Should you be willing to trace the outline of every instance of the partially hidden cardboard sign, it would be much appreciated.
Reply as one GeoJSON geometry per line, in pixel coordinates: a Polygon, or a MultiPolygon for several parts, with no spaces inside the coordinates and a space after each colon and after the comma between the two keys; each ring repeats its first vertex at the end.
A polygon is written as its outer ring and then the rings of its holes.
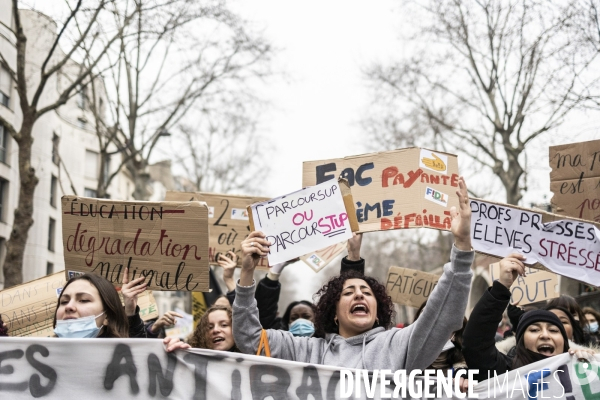
{"type": "Polygon", "coordinates": [[[550,188],[554,195],[551,200],[555,213],[586,220],[600,222],[600,140],[595,140],[549,147],[549,162],[552,169],[550,175],[550,188]]]}
{"type": "Polygon", "coordinates": [[[358,230],[358,225],[354,217],[352,197],[349,186],[345,180],[327,182],[300,190],[268,201],[254,204],[248,207],[250,215],[251,229],[262,231],[271,244],[268,260],[270,265],[287,261],[346,240],[352,237],[352,231],[358,230]]]}
{"type": "MultiPolygon", "coordinates": [[[[250,232],[250,226],[247,208],[251,204],[268,200],[268,198],[264,197],[241,196],[209,193],[181,192],[168,191],[166,195],[166,201],[201,201],[206,203],[208,207],[209,239],[209,243],[208,258],[211,265],[216,265],[220,254],[226,255],[230,251],[238,255],[238,266],[241,267],[242,257],[241,242],[247,237],[250,232]]],[[[261,259],[261,263],[258,267],[268,268],[268,264],[266,259],[261,259]]]]}
{"type": "MultiPolygon", "coordinates": [[[[66,281],[64,271],[56,273],[19,285],[0,291],[0,315],[8,330],[9,336],[30,337],[48,337],[54,335],[52,324],[59,296],[66,281]]],[[[147,290],[138,296],[138,304],[141,318],[146,321],[158,317],[156,302],[151,291],[147,290]]]]}
{"type": "Polygon", "coordinates": [[[505,257],[514,252],[518,252],[526,256],[525,263],[535,268],[547,269],[557,274],[569,277],[596,286],[600,286],[600,231],[597,224],[540,211],[534,211],[499,203],[471,199],[470,203],[472,212],[471,223],[471,236],[473,248],[479,252],[498,257],[505,257]]]}
{"type": "Polygon", "coordinates": [[[318,272],[327,266],[333,260],[339,255],[346,250],[347,245],[347,241],[337,243],[320,250],[301,256],[300,259],[311,268],[316,272],[318,272]]]}
{"type": "MultiPolygon", "coordinates": [[[[559,287],[558,276],[554,273],[547,271],[532,268],[525,266],[526,277],[518,276],[511,287],[511,304],[517,303],[521,306],[546,300],[559,297],[560,296],[559,287]]],[[[499,263],[494,263],[489,266],[490,274],[492,281],[497,280],[499,276],[500,267],[499,263]]]]}
{"type": "Polygon", "coordinates": [[[458,186],[458,169],[457,156],[450,154],[416,147],[391,151],[367,154],[337,159],[303,162],[303,186],[311,186],[339,177],[347,179],[352,189],[360,232],[425,227],[442,230],[449,230],[451,224],[450,207],[459,205],[456,193],[458,186]]]}
{"type": "Polygon", "coordinates": [[[131,280],[144,275],[149,289],[164,290],[209,291],[208,234],[208,209],[206,204],[198,202],[163,202],[121,201],[87,198],[65,195],[62,199],[63,227],[63,242],[67,277],[87,272],[99,274],[118,286],[122,285],[122,281],[125,268],[129,267],[131,280]]]}
{"type": "Polygon", "coordinates": [[[393,266],[389,268],[388,275],[386,282],[386,287],[388,295],[392,298],[392,301],[400,305],[405,305],[418,308],[427,300],[441,276],[412,269],[393,266]]]}

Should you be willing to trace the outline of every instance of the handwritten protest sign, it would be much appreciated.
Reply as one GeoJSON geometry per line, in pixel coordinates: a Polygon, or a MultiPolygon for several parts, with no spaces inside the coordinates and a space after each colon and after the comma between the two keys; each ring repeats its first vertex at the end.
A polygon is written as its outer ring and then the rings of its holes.
{"type": "Polygon", "coordinates": [[[392,266],[389,268],[388,275],[386,282],[386,290],[392,301],[400,305],[405,305],[418,308],[426,301],[437,284],[441,276],[411,269],[392,266]]]}
{"type": "Polygon", "coordinates": [[[339,255],[346,249],[347,241],[342,242],[334,244],[323,249],[301,256],[300,259],[311,268],[316,272],[318,272],[324,268],[333,260],[339,255]]]}
{"type": "MultiPolygon", "coordinates": [[[[268,198],[264,197],[238,196],[221,194],[167,191],[165,201],[199,201],[206,202],[209,210],[208,218],[209,228],[209,246],[208,255],[210,264],[216,265],[220,254],[226,255],[229,250],[238,255],[238,266],[241,266],[242,257],[241,247],[241,243],[247,236],[250,232],[249,219],[247,208],[251,204],[268,200],[268,198]]],[[[259,267],[268,268],[267,260],[262,258],[259,267]]]]}
{"type": "MultiPolygon", "coordinates": [[[[517,303],[521,306],[547,300],[561,296],[558,289],[559,285],[558,276],[554,273],[547,271],[532,268],[525,266],[526,277],[518,276],[511,287],[511,303],[517,303]]],[[[490,275],[493,281],[498,279],[500,268],[499,263],[490,264],[490,275]]]]}
{"type": "Polygon", "coordinates": [[[329,181],[316,186],[310,187],[264,202],[253,204],[248,208],[251,215],[251,230],[261,230],[272,244],[268,258],[270,265],[281,263],[351,238],[352,231],[358,228],[352,211],[347,211],[347,206],[352,207],[352,196],[346,181],[329,181]]]}
{"type": "Polygon", "coordinates": [[[525,264],[538,263],[555,273],[588,283],[595,286],[600,286],[600,231],[594,224],[579,220],[566,219],[556,214],[526,210],[518,207],[472,199],[470,203],[472,212],[471,225],[472,246],[476,251],[502,258],[514,252],[518,252],[526,256],[525,264]]]}
{"type": "Polygon", "coordinates": [[[458,206],[458,199],[455,193],[458,187],[458,163],[455,155],[419,148],[408,148],[392,151],[367,154],[337,159],[303,162],[303,186],[311,186],[339,177],[347,179],[352,189],[360,232],[425,227],[449,231],[451,223],[450,206],[458,206]]]}
{"type": "Polygon", "coordinates": [[[208,240],[208,210],[205,204],[198,202],[161,202],[121,201],[66,196],[62,197],[63,228],[63,242],[67,277],[86,272],[95,273],[103,276],[114,284],[122,284],[124,269],[128,266],[132,279],[145,275],[149,289],[166,290],[209,291],[208,240]]]}
{"type": "MultiPolygon", "coordinates": [[[[58,300],[62,288],[66,282],[64,271],[59,272],[0,291],[0,316],[7,327],[9,335],[15,337],[46,337],[54,335],[52,324],[58,300]]],[[[145,291],[137,297],[140,310],[140,315],[143,320],[147,320],[158,317],[156,302],[151,291],[145,291]]]]}
{"type": "Polygon", "coordinates": [[[591,221],[600,222],[600,140],[582,142],[550,147],[549,159],[552,170],[550,174],[551,181],[550,188],[554,195],[551,200],[556,213],[559,214],[591,221]]]}

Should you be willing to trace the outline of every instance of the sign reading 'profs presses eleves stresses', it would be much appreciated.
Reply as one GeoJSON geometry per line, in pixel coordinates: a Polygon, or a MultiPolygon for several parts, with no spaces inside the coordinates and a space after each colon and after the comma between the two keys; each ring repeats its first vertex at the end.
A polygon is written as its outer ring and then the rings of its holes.
{"type": "Polygon", "coordinates": [[[409,148],[392,151],[375,153],[330,160],[310,161],[303,163],[303,186],[312,186],[339,177],[347,179],[351,187],[360,231],[365,232],[392,229],[400,229],[426,227],[443,230],[449,230],[451,224],[450,207],[459,205],[456,193],[458,186],[458,171],[457,156],[449,154],[420,148],[409,148]]]}
{"type": "Polygon", "coordinates": [[[281,263],[340,242],[352,238],[352,231],[358,228],[356,221],[353,217],[352,198],[347,182],[341,180],[327,182],[264,202],[254,204],[249,207],[252,230],[262,231],[271,245],[268,259],[270,265],[281,263]]]}
{"type": "Polygon", "coordinates": [[[62,201],[63,223],[63,243],[67,278],[75,274],[89,272],[101,275],[116,285],[122,284],[125,267],[129,268],[131,280],[144,275],[149,289],[164,290],[209,291],[208,248],[208,210],[205,204],[198,202],[164,202],[118,201],[68,196],[63,196],[62,201]]]}

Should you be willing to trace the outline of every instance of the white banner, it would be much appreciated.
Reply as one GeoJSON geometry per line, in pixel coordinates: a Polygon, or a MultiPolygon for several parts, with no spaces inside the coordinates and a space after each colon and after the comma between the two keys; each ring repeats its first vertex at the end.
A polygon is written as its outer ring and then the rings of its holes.
{"type": "Polygon", "coordinates": [[[471,200],[471,208],[472,212],[471,225],[472,246],[477,251],[503,258],[514,252],[518,252],[526,256],[525,264],[539,263],[555,273],[600,287],[600,231],[592,224],[579,221],[564,220],[542,223],[542,214],[500,204],[471,200]]]}
{"type": "MultiPolygon", "coordinates": [[[[0,338],[0,399],[28,399],[32,397],[47,399],[139,399],[158,398],[181,399],[240,400],[268,399],[270,395],[273,400],[296,399],[340,400],[340,390],[351,391],[354,399],[381,399],[381,377],[377,370],[372,372],[376,385],[365,384],[364,380],[350,384],[347,377],[356,375],[358,371],[346,370],[340,373],[338,368],[232,353],[196,349],[168,354],[164,351],[162,341],[154,339],[104,339],[0,338]]],[[[577,362],[568,353],[531,365],[476,385],[473,392],[481,399],[521,399],[564,398],[568,400],[590,400],[600,398],[600,384],[597,364],[585,364],[577,362]]],[[[407,399],[425,399],[424,386],[434,395],[429,398],[450,399],[446,395],[437,396],[438,384],[434,379],[405,380],[407,399]]],[[[397,371],[393,376],[388,375],[384,393],[401,395],[403,387],[394,385],[394,379],[411,376],[411,371],[397,371]]],[[[455,394],[452,399],[465,398],[463,394],[455,394]]]]}

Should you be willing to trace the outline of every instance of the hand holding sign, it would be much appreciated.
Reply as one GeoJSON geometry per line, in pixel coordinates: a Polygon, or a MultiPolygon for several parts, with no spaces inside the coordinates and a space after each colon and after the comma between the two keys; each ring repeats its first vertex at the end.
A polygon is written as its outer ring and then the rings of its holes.
{"type": "Polygon", "coordinates": [[[513,253],[507,257],[503,258],[500,262],[500,272],[498,280],[505,286],[510,290],[511,287],[518,276],[525,276],[525,266],[523,262],[526,258],[525,256],[518,253],[513,253]]]}
{"type": "Polygon", "coordinates": [[[251,286],[253,283],[253,276],[254,270],[260,261],[260,257],[266,257],[269,253],[269,248],[271,244],[265,237],[264,233],[257,231],[253,231],[242,243],[242,249],[243,255],[242,264],[242,268],[239,282],[241,286],[251,286]]]}
{"type": "Polygon", "coordinates": [[[348,256],[348,260],[353,261],[360,261],[360,251],[362,240],[362,233],[357,233],[353,232],[353,237],[347,241],[348,256]]]}
{"type": "Polygon", "coordinates": [[[137,303],[138,296],[147,289],[147,285],[144,281],[146,277],[142,276],[129,282],[129,268],[125,268],[125,273],[123,279],[123,285],[121,291],[124,300],[125,312],[127,316],[131,316],[135,315],[137,303]]]}
{"type": "Polygon", "coordinates": [[[238,257],[234,252],[228,250],[227,256],[223,254],[219,254],[217,262],[219,266],[223,267],[223,279],[226,285],[228,290],[231,291],[235,289],[235,283],[233,278],[235,269],[237,265],[238,257]]]}
{"type": "Polygon", "coordinates": [[[460,250],[467,251],[471,251],[471,237],[470,233],[471,217],[471,211],[466,184],[463,177],[458,178],[459,190],[455,191],[459,199],[459,211],[457,212],[456,207],[452,207],[450,211],[452,219],[451,226],[451,232],[453,233],[455,241],[455,246],[460,250]]]}

